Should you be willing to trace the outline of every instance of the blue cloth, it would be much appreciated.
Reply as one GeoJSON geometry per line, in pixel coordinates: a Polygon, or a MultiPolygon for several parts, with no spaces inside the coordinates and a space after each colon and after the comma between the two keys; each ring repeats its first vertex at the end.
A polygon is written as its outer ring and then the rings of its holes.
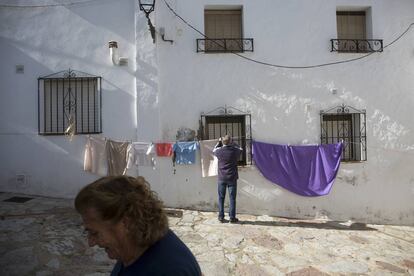
{"type": "Polygon", "coordinates": [[[199,149],[199,144],[196,140],[191,142],[177,142],[173,145],[174,159],[175,163],[178,164],[186,165],[191,164],[195,164],[196,160],[196,150],[199,149]]]}
{"type": "Polygon", "coordinates": [[[224,203],[226,192],[226,188],[228,188],[229,192],[230,205],[229,208],[229,215],[230,219],[232,219],[236,218],[236,204],[237,186],[237,182],[229,182],[219,181],[218,184],[218,202],[219,212],[218,217],[220,218],[224,218],[224,203]]]}
{"type": "Polygon", "coordinates": [[[238,170],[237,165],[239,157],[240,157],[241,151],[238,147],[232,145],[217,147],[213,151],[218,160],[218,181],[233,182],[237,181],[238,177],[238,170]]]}
{"type": "Polygon", "coordinates": [[[163,275],[186,276],[201,276],[201,271],[198,262],[192,253],[184,243],[169,229],[167,233],[162,239],[158,241],[145,251],[143,255],[138,258],[134,263],[126,267],[124,267],[122,263],[118,261],[110,275],[113,276],[159,276],[163,275]]]}
{"type": "Polygon", "coordinates": [[[336,177],[340,165],[342,149],[342,143],[302,146],[292,146],[271,144],[253,141],[253,159],[257,167],[265,178],[282,187],[294,193],[304,196],[321,196],[329,193],[336,177]]]}

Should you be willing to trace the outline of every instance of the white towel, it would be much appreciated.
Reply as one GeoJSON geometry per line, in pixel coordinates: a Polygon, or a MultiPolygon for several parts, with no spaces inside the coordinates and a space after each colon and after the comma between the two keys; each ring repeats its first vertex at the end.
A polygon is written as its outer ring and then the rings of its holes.
{"type": "Polygon", "coordinates": [[[201,140],[200,143],[201,166],[202,170],[202,177],[217,176],[218,174],[218,159],[214,156],[213,151],[214,146],[217,144],[217,140],[201,140]]]}
{"type": "Polygon", "coordinates": [[[125,168],[129,169],[133,166],[151,166],[155,169],[155,149],[154,144],[150,143],[138,142],[132,142],[134,143],[130,144],[127,150],[127,167],[125,168]]]}
{"type": "Polygon", "coordinates": [[[84,162],[84,170],[101,176],[106,176],[108,171],[107,162],[107,157],[105,147],[106,139],[99,137],[88,137],[87,142],[85,147],[84,162]]]}

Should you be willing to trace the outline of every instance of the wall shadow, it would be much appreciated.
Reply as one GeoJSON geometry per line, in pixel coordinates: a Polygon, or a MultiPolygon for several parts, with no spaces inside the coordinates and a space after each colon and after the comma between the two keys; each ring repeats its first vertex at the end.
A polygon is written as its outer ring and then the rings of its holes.
{"type": "Polygon", "coordinates": [[[353,223],[348,226],[343,224],[339,221],[316,222],[300,221],[244,221],[240,220],[237,224],[246,225],[264,226],[285,227],[299,227],[303,228],[326,229],[336,230],[359,231],[377,231],[377,229],[369,227],[363,223],[353,223]]]}

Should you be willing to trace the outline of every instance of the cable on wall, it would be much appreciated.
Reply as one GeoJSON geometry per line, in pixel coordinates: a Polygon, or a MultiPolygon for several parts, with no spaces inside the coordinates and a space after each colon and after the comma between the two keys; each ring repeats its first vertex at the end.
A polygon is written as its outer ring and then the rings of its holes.
{"type": "MultiPolygon", "coordinates": [[[[305,66],[291,66],[274,64],[254,59],[247,57],[235,52],[230,52],[235,55],[248,61],[263,65],[277,68],[292,69],[307,69],[321,67],[329,66],[339,64],[351,62],[363,59],[375,53],[373,52],[369,53],[359,57],[345,60],[327,63],[313,65],[305,66]]],[[[174,10],[169,4],[166,0],[163,0],[169,10],[185,24],[190,28],[204,37],[204,38],[209,39],[206,35],[197,29],[189,23],[174,10]]],[[[384,46],[383,48],[390,46],[397,41],[403,37],[410,29],[414,24],[412,22],[405,31],[390,43],[384,46]]]]}

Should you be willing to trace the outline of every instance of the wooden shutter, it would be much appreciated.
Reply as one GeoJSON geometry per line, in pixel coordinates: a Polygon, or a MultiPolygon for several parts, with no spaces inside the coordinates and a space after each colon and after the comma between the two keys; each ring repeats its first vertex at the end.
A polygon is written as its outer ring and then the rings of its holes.
{"type": "Polygon", "coordinates": [[[364,11],[356,12],[341,12],[337,11],[337,27],[338,39],[366,39],[366,24],[365,13],[364,11]]]}
{"type": "Polygon", "coordinates": [[[210,39],[214,39],[214,41],[210,41],[206,42],[206,50],[211,51],[219,51],[224,49],[235,50],[240,50],[241,46],[240,41],[235,41],[231,39],[242,39],[242,27],[241,10],[205,10],[204,17],[205,15],[205,33],[206,37],[210,39]],[[225,39],[230,39],[230,40],[223,41],[225,39]]]}

